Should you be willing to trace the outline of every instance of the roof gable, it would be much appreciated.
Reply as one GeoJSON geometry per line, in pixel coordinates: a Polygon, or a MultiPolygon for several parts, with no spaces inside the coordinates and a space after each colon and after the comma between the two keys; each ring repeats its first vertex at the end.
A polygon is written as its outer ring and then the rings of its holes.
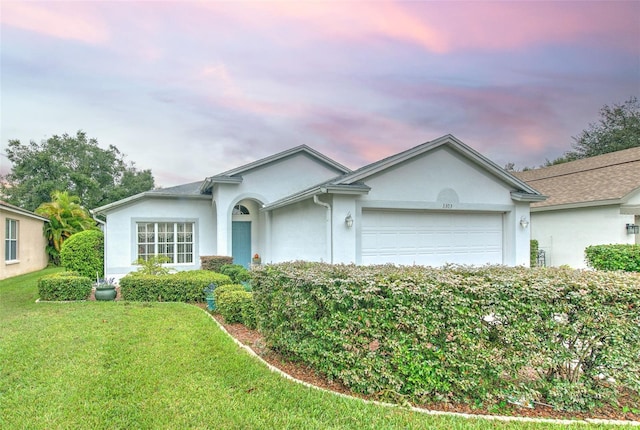
{"type": "Polygon", "coordinates": [[[300,154],[305,154],[315,161],[336,171],[336,175],[351,172],[351,170],[337,162],[306,145],[301,145],[285,151],[263,158],[239,167],[226,171],[214,176],[206,178],[201,188],[201,192],[209,192],[214,183],[242,183],[242,174],[245,174],[252,170],[273,164],[290,157],[300,154]]]}
{"type": "Polygon", "coordinates": [[[538,169],[513,173],[518,177],[543,193],[549,196],[548,200],[534,204],[533,208],[540,208],[572,205],[587,206],[594,205],[623,203],[625,199],[640,188],[640,147],[637,147],[538,169]]]}
{"type": "Polygon", "coordinates": [[[417,156],[424,154],[442,146],[447,146],[494,176],[525,194],[540,195],[537,191],[490,160],[460,141],[460,140],[449,134],[436,139],[422,144],[363,167],[349,174],[344,175],[339,180],[334,182],[334,184],[352,184],[352,183],[365,180],[366,178],[404,162],[417,156]]]}
{"type": "Polygon", "coordinates": [[[367,194],[370,189],[364,181],[372,176],[444,145],[454,150],[483,169],[515,189],[511,194],[512,199],[518,201],[538,201],[546,199],[539,192],[466,145],[451,135],[446,135],[435,140],[417,146],[365,166],[352,172],[346,173],[337,177],[271,203],[265,206],[263,210],[271,210],[312,197],[312,196],[326,193],[347,194],[367,194]]]}

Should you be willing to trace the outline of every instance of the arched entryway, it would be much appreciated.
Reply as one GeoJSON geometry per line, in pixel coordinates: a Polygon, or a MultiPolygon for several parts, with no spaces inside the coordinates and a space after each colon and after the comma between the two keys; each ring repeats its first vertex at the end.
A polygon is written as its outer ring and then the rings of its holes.
{"type": "Polygon", "coordinates": [[[260,218],[259,209],[259,202],[251,199],[245,199],[238,202],[233,206],[232,213],[232,235],[231,233],[233,263],[241,265],[248,268],[251,263],[253,254],[258,253],[257,249],[260,242],[260,235],[259,222],[260,218]]]}

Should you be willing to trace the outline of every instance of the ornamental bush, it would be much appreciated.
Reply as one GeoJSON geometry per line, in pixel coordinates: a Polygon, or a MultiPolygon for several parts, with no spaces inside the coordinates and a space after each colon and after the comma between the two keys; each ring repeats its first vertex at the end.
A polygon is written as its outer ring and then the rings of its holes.
{"type": "Polygon", "coordinates": [[[204,270],[192,270],[179,272],[167,275],[146,275],[133,272],[122,278],[119,283],[122,299],[132,301],[187,302],[203,302],[205,298],[204,288],[213,283],[219,286],[231,283],[231,279],[226,275],[204,270]]]}
{"type": "Polygon", "coordinates": [[[91,279],[102,278],[104,273],[104,235],[102,231],[98,230],[87,230],[74,234],[64,241],[61,250],[60,255],[61,265],[70,271],[74,271],[91,279]]]}
{"type": "Polygon", "coordinates": [[[227,284],[222,286],[218,286],[214,291],[214,297],[217,304],[219,297],[219,296],[225,293],[235,291],[245,291],[244,287],[242,285],[238,284],[233,284],[229,283],[227,284]]]}
{"type": "Polygon", "coordinates": [[[230,256],[200,256],[201,264],[201,270],[208,270],[212,271],[219,272],[221,267],[225,265],[231,265],[233,262],[233,258],[230,256]]]}
{"type": "Polygon", "coordinates": [[[440,269],[420,267],[333,265],[297,262],[271,265],[254,269],[252,275],[257,324],[269,346],[291,358],[300,361],[357,392],[418,403],[436,400],[490,405],[514,398],[547,402],[559,409],[580,410],[615,401],[621,387],[640,394],[640,275],[564,269],[490,266],[478,268],[451,266],[440,269]]]}
{"type": "Polygon", "coordinates": [[[250,281],[251,277],[250,273],[244,266],[236,264],[226,264],[221,266],[219,270],[220,273],[228,275],[234,283],[239,284],[245,283],[250,281]]]}
{"type": "Polygon", "coordinates": [[[40,300],[55,301],[66,301],[85,300],[89,298],[92,290],[92,281],[89,277],[81,276],[75,272],[67,271],[69,272],[60,272],[40,277],[37,284],[40,300]]]}
{"type": "Polygon", "coordinates": [[[618,270],[630,272],[640,272],[640,245],[622,244],[613,244],[611,245],[602,245],[590,246],[585,249],[586,262],[588,266],[600,270],[613,271],[618,270]]]}
{"type": "MultiPolygon", "coordinates": [[[[252,293],[243,290],[241,291],[227,291],[217,295],[216,302],[217,308],[219,312],[223,317],[226,323],[244,323],[245,321],[243,317],[245,314],[250,319],[255,316],[255,311],[251,316],[251,303],[253,302],[252,293]]],[[[248,326],[252,325],[255,327],[254,321],[250,320],[248,326]]]]}

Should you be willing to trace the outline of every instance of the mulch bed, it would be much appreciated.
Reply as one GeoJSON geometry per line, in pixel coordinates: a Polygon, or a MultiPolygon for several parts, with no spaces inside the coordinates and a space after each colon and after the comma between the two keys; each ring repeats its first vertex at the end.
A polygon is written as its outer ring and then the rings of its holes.
{"type": "MultiPolygon", "coordinates": [[[[605,406],[589,412],[569,412],[557,411],[550,407],[536,404],[534,408],[521,407],[509,404],[496,412],[480,408],[473,408],[466,404],[436,403],[417,404],[412,406],[431,410],[479,415],[500,415],[552,419],[598,419],[640,422],[640,414],[629,412],[623,414],[622,409],[625,405],[630,409],[639,409],[640,405],[637,398],[629,395],[622,398],[620,407],[605,406]]],[[[255,330],[251,330],[241,324],[227,324],[219,314],[213,314],[214,318],[235,338],[243,344],[249,347],[258,355],[268,363],[295,378],[321,388],[344,394],[369,400],[380,400],[373,397],[351,392],[348,388],[335,381],[330,381],[310,368],[302,364],[289,361],[284,357],[268,348],[265,343],[262,336],[255,330]]],[[[206,305],[202,305],[203,309],[206,309],[206,305]]]]}

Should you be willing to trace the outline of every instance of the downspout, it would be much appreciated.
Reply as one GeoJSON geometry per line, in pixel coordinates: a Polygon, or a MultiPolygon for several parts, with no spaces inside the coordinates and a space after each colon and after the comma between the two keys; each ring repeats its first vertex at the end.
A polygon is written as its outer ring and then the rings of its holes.
{"type": "Polygon", "coordinates": [[[317,195],[313,195],[313,200],[315,204],[325,207],[327,210],[327,230],[328,262],[333,265],[333,246],[332,223],[332,210],[331,206],[327,203],[323,202],[319,200],[317,195]]]}

